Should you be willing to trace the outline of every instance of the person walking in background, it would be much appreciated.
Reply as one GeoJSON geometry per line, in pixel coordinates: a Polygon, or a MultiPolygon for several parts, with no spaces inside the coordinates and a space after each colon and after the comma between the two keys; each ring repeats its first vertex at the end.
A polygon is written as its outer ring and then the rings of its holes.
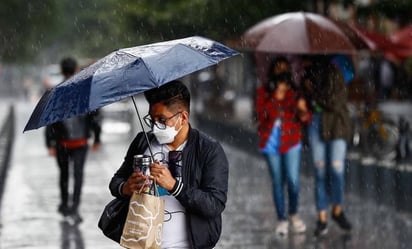
{"type": "MultiPolygon", "coordinates": [[[[276,207],[277,217],[279,222],[275,231],[277,235],[286,236],[290,230],[297,233],[301,233],[306,231],[306,225],[298,216],[298,208],[300,180],[299,178],[300,170],[301,138],[301,122],[309,122],[310,116],[304,99],[298,97],[292,86],[291,74],[287,71],[279,72],[275,68],[271,68],[269,82],[267,86],[263,86],[257,89],[256,108],[258,127],[258,132],[260,140],[259,144],[259,148],[267,161],[272,179],[272,187],[274,203],[276,207]],[[288,214],[285,207],[284,186],[286,180],[288,188],[289,205],[288,214]]],[[[276,63],[270,65],[276,67],[276,63]]]]}
{"type": "Polygon", "coordinates": [[[394,64],[387,59],[385,58],[381,58],[378,74],[378,84],[379,82],[378,90],[378,94],[379,100],[384,101],[390,99],[392,96],[393,86],[394,88],[396,77],[395,73],[395,68],[394,64]]]}
{"type": "Polygon", "coordinates": [[[312,67],[308,68],[305,79],[311,81],[307,90],[311,91],[310,98],[311,108],[313,111],[312,121],[308,127],[309,145],[310,143],[315,170],[315,191],[316,207],[318,214],[318,219],[316,228],[314,233],[316,237],[327,234],[327,210],[329,203],[332,205],[332,219],[343,229],[347,231],[351,230],[351,226],[342,209],[342,205],[344,193],[345,174],[345,162],[347,142],[350,138],[350,119],[347,107],[347,90],[342,73],[339,70],[335,65],[331,63],[330,57],[326,56],[321,56],[314,58],[312,67]]]}
{"type": "Polygon", "coordinates": [[[144,95],[149,104],[149,113],[143,120],[151,127],[152,131],[147,133],[147,141],[144,132],[138,133],[129,148],[122,164],[111,179],[109,186],[112,195],[121,198],[130,198],[134,192],[148,184],[149,180],[154,180],[158,184],[160,197],[165,200],[165,219],[162,230],[162,248],[213,248],[220,238],[222,225],[222,213],[226,206],[228,186],[228,162],[225,152],[218,142],[194,128],[190,124],[190,93],[186,86],[180,81],[172,81],[160,87],[145,91],[144,95]],[[156,161],[150,165],[150,176],[145,176],[139,171],[134,170],[133,161],[134,155],[152,155],[156,161]]]}
{"type": "MultiPolygon", "coordinates": [[[[94,133],[94,141],[92,149],[97,150],[100,144],[101,122],[98,110],[86,115],[77,116],[66,120],[55,123],[46,127],[45,133],[46,143],[49,155],[56,157],[59,168],[59,179],[60,195],[61,201],[58,207],[58,212],[64,216],[68,216],[72,217],[75,223],[81,222],[82,218],[79,213],[79,207],[81,199],[81,193],[83,182],[83,178],[84,166],[88,149],[88,138],[94,133]],[[69,172],[73,171],[74,177],[74,188],[71,196],[69,192],[69,172]]],[[[77,71],[77,63],[75,59],[68,57],[62,60],[60,66],[65,80],[72,76],[77,71]]]]}

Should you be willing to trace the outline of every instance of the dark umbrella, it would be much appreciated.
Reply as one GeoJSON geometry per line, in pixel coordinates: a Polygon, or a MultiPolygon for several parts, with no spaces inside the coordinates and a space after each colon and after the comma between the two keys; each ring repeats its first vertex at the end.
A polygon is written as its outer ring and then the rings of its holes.
{"type": "Polygon", "coordinates": [[[370,44],[375,47],[374,51],[378,53],[382,53],[386,58],[394,62],[405,59],[408,57],[412,56],[412,48],[407,46],[404,42],[401,42],[394,37],[396,36],[388,36],[384,34],[379,33],[363,29],[358,28],[359,32],[368,39],[370,44]]]}
{"type": "Polygon", "coordinates": [[[26,126],[24,131],[35,129],[78,115],[84,114],[109,104],[143,92],[207,67],[214,65],[225,59],[238,54],[238,52],[210,39],[195,36],[181,39],[128,48],[120,49],[109,54],[45,93],[35,108],[26,126]]]}
{"type": "Polygon", "coordinates": [[[412,48],[412,24],[401,29],[390,35],[390,39],[397,44],[398,44],[401,46],[412,48]]]}
{"type": "Polygon", "coordinates": [[[352,43],[358,51],[359,50],[376,50],[377,48],[373,41],[369,39],[362,33],[362,29],[354,25],[348,24],[347,22],[339,21],[334,21],[337,26],[339,27],[352,43]]]}
{"type": "Polygon", "coordinates": [[[354,52],[356,48],[341,29],[334,22],[327,18],[318,14],[302,12],[292,12],[271,17],[260,22],[253,26],[245,32],[243,39],[244,47],[254,48],[258,52],[291,54],[289,53],[300,54],[321,54],[350,53],[354,52]]]}
{"type": "Polygon", "coordinates": [[[368,44],[373,50],[377,52],[381,52],[390,49],[395,48],[397,45],[387,36],[386,35],[371,31],[357,27],[356,29],[358,33],[364,37],[367,41],[368,44]]]}
{"type": "Polygon", "coordinates": [[[399,60],[403,60],[409,57],[412,57],[412,25],[410,25],[405,27],[390,35],[390,39],[397,47],[397,48],[389,50],[388,53],[394,57],[394,58],[399,60]]]}

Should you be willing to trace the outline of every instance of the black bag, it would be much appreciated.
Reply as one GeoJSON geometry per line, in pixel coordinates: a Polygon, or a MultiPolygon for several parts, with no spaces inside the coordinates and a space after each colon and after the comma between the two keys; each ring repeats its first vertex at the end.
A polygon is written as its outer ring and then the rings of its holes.
{"type": "Polygon", "coordinates": [[[129,204],[129,199],[124,199],[116,198],[111,201],[106,205],[100,218],[98,223],[98,227],[102,230],[103,234],[109,238],[119,243],[120,243],[120,238],[122,234],[124,225],[127,217],[129,204]]]}

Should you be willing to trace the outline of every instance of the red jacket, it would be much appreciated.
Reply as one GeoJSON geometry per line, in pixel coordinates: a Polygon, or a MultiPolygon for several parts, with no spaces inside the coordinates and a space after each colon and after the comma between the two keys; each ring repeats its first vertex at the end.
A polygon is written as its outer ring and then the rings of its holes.
{"type": "Polygon", "coordinates": [[[257,88],[256,101],[256,110],[258,125],[258,134],[260,138],[259,148],[263,149],[265,146],[271,134],[274,123],[277,118],[281,118],[281,130],[279,152],[281,153],[285,153],[292,147],[296,145],[301,141],[302,133],[302,122],[299,120],[297,106],[297,96],[295,91],[291,90],[287,92],[284,100],[278,101],[267,92],[264,87],[257,88]]]}

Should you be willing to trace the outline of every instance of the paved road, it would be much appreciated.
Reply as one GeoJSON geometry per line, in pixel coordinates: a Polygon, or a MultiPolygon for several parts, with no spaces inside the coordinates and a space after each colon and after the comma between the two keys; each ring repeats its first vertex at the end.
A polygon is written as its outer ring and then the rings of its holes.
{"type": "MultiPolygon", "coordinates": [[[[54,159],[47,156],[43,141],[43,129],[21,133],[33,107],[26,104],[16,104],[16,140],[1,209],[0,249],[20,248],[31,249],[59,248],[66,249],[94,248],[105,249],[121,247],[103,236],[97,226],[97,221],[104,205],[111,199],[108,189],[108,183],[113,173],[120,164],[132,137],[126,132],[104,132],[103,137],[103,145],[101,151],[90,153],[87,162],[81,211],[85,219],[80,225],[75,226],[63,221],[56,211],[59,200],[59,193],[57,187],[57,169],[54,159]]],[[[307,222],[308,230],[306,234],[291,236],[286,239],[276,238],[273,233],[276,223],[270,188],[270,180],[265,162],[258,155],[245,153],[235,147],[223,144],[230,162],[229,198],[224,215],[223,234],[216,248],[228,249],[295,248],[398,248],[402,249],[411,248],[412,236],[412,213],[399,213],[392,209],[350,194],[346,196],[345,208],[356,229],[349,235],[343,233],[331,222],[329,236],[321,240],[314,239],[312,235],[315,222],[315,215],[312,178],[302,177],[301,202],[301,216],[307,222]]]]}

